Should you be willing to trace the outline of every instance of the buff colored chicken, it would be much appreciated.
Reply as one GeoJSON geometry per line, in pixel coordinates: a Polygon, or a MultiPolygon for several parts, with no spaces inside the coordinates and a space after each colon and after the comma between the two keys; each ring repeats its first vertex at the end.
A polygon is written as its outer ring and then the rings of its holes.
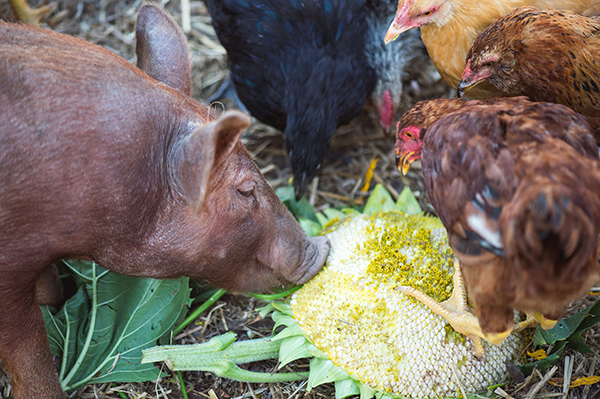
{"type": "Polygon", "coordinates": [[[459,96],[482,82],[490,82],[508,96],[527,95],[532,101],[545,101],[563,104],[587,117],[595,131],[596,139],[600,143],[600,35],[600,17],[585,17],[575,13],[566,11],[540,10],[533,7],[522,7],[499,19],[476,38],[468,55],[467,64],[458,88],[459,96]]]}
{"type": "MultiPolygon", "coordinates": [[[[446,83],[456,90],[466,63],[466,56],[475,38],[487,27],[499,18],[517,8],[524,6],[533,6],[543,9],[571,10],[584,15],[589,16],[600,14],[600,0],[399,0],[399,7],[394,19],[389,28],[384,40],[388,43],[397,38],[399,34],[407,30],[420,27],[423,41],[434,64],[446,83]]],[[[469,98],[485,98],[502,96],[502,92],[487,82],[469,91],[469,98]]]]}
{"type": "Polygon", "coordinates": [[[470,310],[464,306],[434,302],[419,292],[404,291],[420,300],[451,323],[457,331],[482,337],[493,343],[501,342],[512,331],[514,320],[513,308],[529,313],[546,329],[554,325],[570,302],[586,292],[597,281],[600,270],[598,262],[600,225],[600,176],[598,151],[589,125],[582,116],[559,104],[529,102],[524,96],[478,101],[455,99],[433,100],[419,103],[402,118],[398,126],[396,150],[399,170],[405,173],[413,161],[422,158],[424,182],[431,202],[447,230],[449,242],[460,262],[460,268],[478,320],[475,324],[469,318],[470,310]]]}

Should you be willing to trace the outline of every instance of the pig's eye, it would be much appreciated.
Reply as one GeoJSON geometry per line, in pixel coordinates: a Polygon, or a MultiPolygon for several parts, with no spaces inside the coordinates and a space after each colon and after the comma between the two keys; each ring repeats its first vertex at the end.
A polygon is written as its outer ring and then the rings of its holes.
{"type": "Polygon", "coordinates": [[[238,189],[238,192],[242,195],[246,197],[252,196],[254,192],[254,189],[248,190],[244,190],[238,189]]]}
{"type": "Polygon", "coordinates": [[[243,196],[247,197],[254,196],[255,192],[255,186],[254,182],[250,181],[246,181],[238,186],[238,192],[243,196]]]}

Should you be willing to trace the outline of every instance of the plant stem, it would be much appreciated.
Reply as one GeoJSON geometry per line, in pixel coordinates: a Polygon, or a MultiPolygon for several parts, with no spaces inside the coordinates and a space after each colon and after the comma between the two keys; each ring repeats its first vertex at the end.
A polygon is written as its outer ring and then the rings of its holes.
{"type": "Polygon", "coordinates": [[[107,273],[103,273],[100,277],[97,277],[97,265],[94,261],[92,264],[92,278],[91,282],[92,286],[92,291],[91,300],[92,298],[91,312],[89,320],[88,333],[83,347],[78,358],[72,368],[70,372],[61,382],[63,389],[67,390],[71,388],[69,384],[71,380],[77,372],[79,368],[82,364],[90,346],[95,329],[95,325],[97,317],[97,287],[98,279],[107,273]]]}
{"type": "Polygon", "coordinates": [[[184,399],[188,399],[188,395],[186,390],[181,371],[176,371],[178,378],[182,393],[184,399]]]}
{"type": "Polygon", "coordinates": [[[247,293],[249,296],[266,301],[271,301],[279,299],[287,296],[292,294],[302,288],[302,285],[298,285],[286,291],[280,292],[282,293],[272,294],[265,294],[251,293],[247,293]]]}
{"type": "Polygon", "coordinates": [[[192,313],[178,326],[173,330],[173,334],[175,335],[182,331],[186,327],[197,318],[206,310],[228,291],[221,289],[216,292],[205,302],[200,306],[192,313]]]}
{"type": "Polygon", "coordinates": [[[220,336],[217,336],[204,344],[164,346],[143,350],[142,363],[164,361],[172,371],[187,370],[207,371],[212,372],[222,377],[238,381],[257,383],[267,383],[293,381],[307,378],[309,373],[259,373],[242,369],[236,365],[270,359],[277,359],[282,341],[273,341],[271,337],[259,339],[235,342],[235,334],[231,332],[220,336]]]}

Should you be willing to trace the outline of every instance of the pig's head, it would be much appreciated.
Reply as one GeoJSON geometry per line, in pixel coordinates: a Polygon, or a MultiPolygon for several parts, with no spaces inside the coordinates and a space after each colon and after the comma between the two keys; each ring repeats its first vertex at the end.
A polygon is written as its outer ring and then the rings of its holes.
{"type": "MultiPolygon", "coordinates": [[[[251,118],[239,111],[227,111],[217,120],[190,129],[189,133],[181,135],[172,146],[168,157],[169,177],[176,196],[183,198],[184,210],[178,209],[177,226],[171,226],[171,232],[176,231],[172,244],[181,255],[177,273],[207,280],[215,285],[237,291],[257,291],[274,286],[285,280],[299,284],[306,282],[318,272],[324,263],[329,250],[329,242],[325,237],[311,238],[307,236],[293,217],[278,198],[258,169],[240,140],[241,133],[250,126],[251,118]]],[[[140,10],[136,29],[138,66],[154,78],[185,94],[189,94],[190,68],[169,66],[188,64],[185,37],[170,17],[155,6],[146,3],[140,10]],[[167,57],[171,62],[164,62],[167,57]]]]}
{"type": "Polygon", "coordinates": [[[328,240],[323,237],[309,238],[277,197],[252,160],[239,139],[240,135],[250,124],[250,118],[239,111],[228,111],[217,120],[199,128],[180,143],[178,177],[178,187],[185,197],[193,216],[193,224],[203,233],[199,239],[200,248],[196,253],[202,257],[193,263],[205,264],[201,277],[219,286],[235,290],[252,291],[261,290],[276,285],[284,280],[300,284],[309,280],[320,270],[326,258],[329,248],[328,240]]]}

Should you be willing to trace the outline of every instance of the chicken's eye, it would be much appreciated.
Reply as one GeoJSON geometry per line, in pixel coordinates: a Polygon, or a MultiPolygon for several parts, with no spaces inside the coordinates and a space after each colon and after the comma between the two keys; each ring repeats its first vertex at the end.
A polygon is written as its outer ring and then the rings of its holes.
{"type": "Polygon", "coordinates": [[[408,138],[412,139],[414,138],[412,133],[411,133],[407,131],[406,133],[405,133],[408,138]]]}
{"type": "Polygon", "coordinates": [[[432,14],[433,12],[433,10],[429,10],[424,12],[423,11],[422,16],[428,16],[432,14]]]}
{"type": "Polygon", "coordinates": [[[490,68],[490,67],[494,66],[495,62],[493,61],[486,61],[488,62],[484,63],[484,67],[490,68]]]}

